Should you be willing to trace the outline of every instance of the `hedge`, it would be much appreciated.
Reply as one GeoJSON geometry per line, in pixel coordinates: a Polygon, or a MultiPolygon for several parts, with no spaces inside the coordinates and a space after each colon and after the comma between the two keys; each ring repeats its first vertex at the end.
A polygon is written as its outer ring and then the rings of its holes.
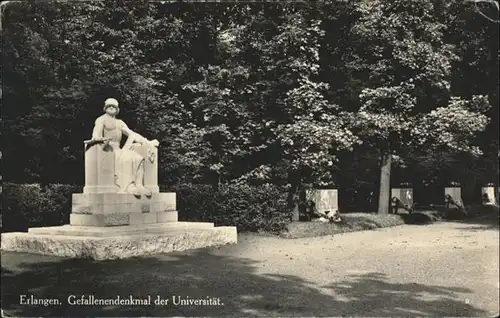
{"type": "Polygon", "coordinates": [[[286,194],[274,185],[264,185],[257,187],[245,185],[223,185],[216,192],[208,185],[184,184],[169,189],[169,191],[176,192],[180,220],[189,221],[209,221],[221,226],[226,225],[237,226],[239,231],[249,231],[253,232],[264,231],[277,233],[285,230],[291,219],[291,213],[287,212],[286,194]]]}
{"type": "Polygon", "coordinates": [[[57,184],[39,185],[41,184],[22,184],[4,183],[2,197],[2,230],[25,230],[29,227],[48,226],[55,226],[69,223],[69,214],[71,210],[71,194],[77,192],[82,192],[82,186],[75,185],[57,184]]]}
{"type": "MultiPolygon", "coordinates": [[[[230,185],[221,187],[217,192],[211,186],[195,184],[184,184],[169,188],[161,187],[163,191],[177,192],[177,208],[179,212],[179,221],[200,221],[213,222],[217,225],[226,225],[237,226],[239,231],[262,231],[279,232],[285,229],[290,219],[290,214],[286,209],[286,194],[276,187],[271,185],[256,187],[242,185],[234,186],[230,185]]],[[[2,231],[25,231],[28,227],[49,226],[68,224],[71,210],[71,193],[82,193],[82,186],[61,184],[50,184],[46,185],[34,184],[22,184],[4,183],[2,197],[3,201],[2,216],[2,231]]]]}

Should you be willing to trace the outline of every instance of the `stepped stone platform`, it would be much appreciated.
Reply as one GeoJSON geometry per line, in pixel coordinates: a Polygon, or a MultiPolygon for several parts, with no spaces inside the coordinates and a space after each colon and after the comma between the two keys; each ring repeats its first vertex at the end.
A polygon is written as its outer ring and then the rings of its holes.
{"type": "Polygon", "coordinates": [[[51,227],[31,228],[26,232],[3,233],[1,239],[1,249],[7,251],[23,252],[74,258],[85,258],[100,260],[116,259],[186,250],[233,243],[237,243],[237,232],[235,227],[229,227],[221,226],[215,227],[213,223],[203,222],[170,222],[168,223],[146,224],[131,226],[100,227],[67,225],[51,227]]]}
{"type": "Polygon", "coordinates": [[[131,194],[123,193],[77,193],[72,195],[72,208],[70,216],[70,224],[59,226],[32,228],[25,232],[1,233],[1,249],[5,251],[23,252],[74,258],[88,258],[98,260],[116,259],[147,255],[237,243],[237,232],[236,227],[215,226],[208,222],[186,222],[178,221],[178,213],[176,209],[176,193],[154,193],[149,197],[142,197],[138,198],[131,194]]]}

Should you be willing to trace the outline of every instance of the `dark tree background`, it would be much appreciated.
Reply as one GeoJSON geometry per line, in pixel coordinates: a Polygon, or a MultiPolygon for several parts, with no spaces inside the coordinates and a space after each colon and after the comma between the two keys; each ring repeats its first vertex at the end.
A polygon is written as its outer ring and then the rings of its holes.
{"type": "MultiPolygon", "coordinates": [[[[237,183],[260,184],[271,183],[284,187],[291,203],[303,187],[338,187],[341,192],[341,205],[348,209],[387,210],[384,194],[392,183],[411,182],[418,192],[453,181],[462,182],[466,200],[479,199],[478,187],[498,180],[498,77],[498,25],[479,14],[473,4],[432,0],[398,0],[390,2],[357,0],[316,4],[226,3],[97,2],[37,1],[12,2],[2,7],[2,98],[3,180],[16,183],[83,183],[83,140],[89,139],[94,119],[101,114],[104,99],[112,96],[120,101],[121,116],[131,128],[160,141],[160,180],[161,184],[202,183],[217,187],[222,184],[237,183]]],[[[494,17],[498,12],[485,7],[486,13],[494,17]]]]}

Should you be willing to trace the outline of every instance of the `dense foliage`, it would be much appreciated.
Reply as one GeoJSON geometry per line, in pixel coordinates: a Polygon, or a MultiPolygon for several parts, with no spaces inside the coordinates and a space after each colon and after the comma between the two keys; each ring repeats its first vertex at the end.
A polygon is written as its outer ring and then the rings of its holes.
{"type": "Polygon", "coordinates": [[[189,221],[209,221],[221,226],[229,225],[236,226],[241,231],[264,231],[278,233],[284,230],[289,222],[291,217],[286,205],[286,196],[281,189],[271,185],[264,185],[259,187],[244,185],[223,185],[216,191],[210,185],[190,184],[184,184],[164,189],[168,191],[175,191],[176,193],[180,220],[189,221]]]}
{"type": "MultiPolygon", "coordinates": [[[[443,184],[453,180],[476,187],[498,179],[498,25],[478,14],[474,2],[423,0],[368,1],[359,0],[316,4],[228,3],[106,2],[42,1],[12,2],[2,8],[2,70],[3,92],[2,125],[4,180],[19,183],[83,183],[83,140],[89,139],[94,119],[101,114],[104,98],[115,97],[120,101],[122,118],[135,130],[160,141],[160,182],[170,187],[187,183],[207,184],[222,193],[232,186],[272,184],[287,190],[289,208],[302,187],[337,187],[357,201],[388,202],[389,180],[419,184],[443,184]]],[[[253,190],[244,190],[238,198],[244,202],[253,190]]],[[[379,203],[379,212],[385,212],[387,207],[379,203]]],[[[268,206],[257,205],[265,213],[268,206]]]]}
{"type": "Polygon", "coordinates": [[[39,185],[41,184],[15,184],[7,183],[3,185],[2,229],[7,230],[25,231],[28,227],[47,226],[55,226],[69,223],[69,215],[71,211],[71,193],[81,193],[83,186],[59,184],[39,185]]]}

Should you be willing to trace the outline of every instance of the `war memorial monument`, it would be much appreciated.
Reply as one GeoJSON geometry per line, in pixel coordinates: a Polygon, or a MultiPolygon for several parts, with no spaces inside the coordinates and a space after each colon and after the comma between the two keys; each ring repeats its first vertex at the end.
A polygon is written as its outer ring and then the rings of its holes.
{"type": "Polygon", "coordinates": [[[227,226],[216,226],[208,222],[183,222],[178,220],[178,213],[176,205],[176,193],[160,193],[158,185],[158,150],[159,142],[155,140],[150,141],[132,130],[121,120],[116,118],[119,112],[119,104],[116,99],[110,98],[104,102],[104,114],[96,119],[92,139],[84,142],[85,164],[85,186],[82,193],[72,193],[72,208],[70,216],[70,224],[59,226],[31,228],[26,232],[3,233],[1,237],[1,249],[5,251],[25,252],[76,258],[89,258],[98,260],[124,258],[228,244],[237,242],[237,227],[227,226]],[[124,134],[127,138],[125,145],[120,146],[124,134]]]}

